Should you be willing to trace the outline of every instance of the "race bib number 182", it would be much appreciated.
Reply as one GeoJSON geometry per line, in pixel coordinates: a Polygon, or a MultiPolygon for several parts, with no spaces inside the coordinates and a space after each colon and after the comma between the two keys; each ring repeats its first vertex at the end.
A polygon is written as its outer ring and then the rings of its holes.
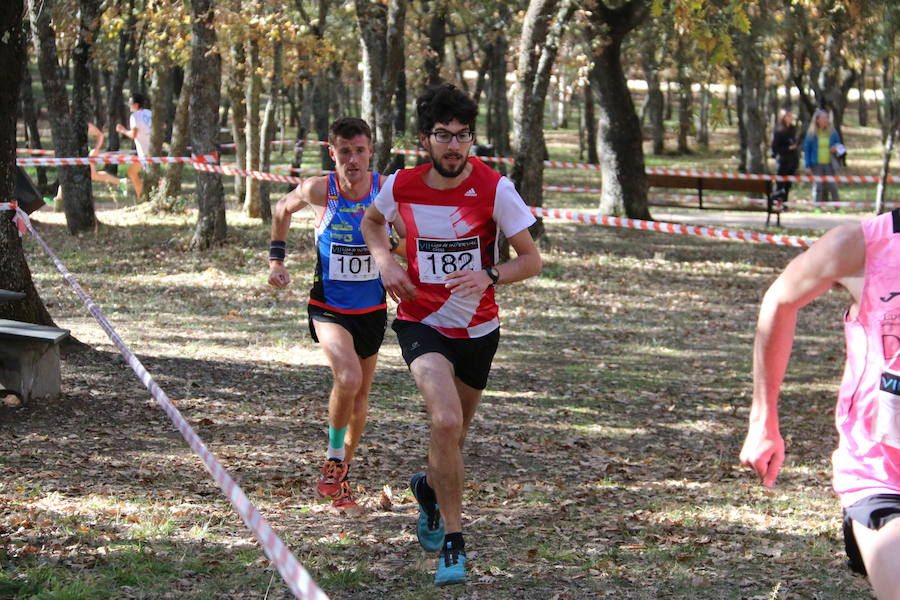
{"type": "Polygon", "coordinates": [[[446,275],[461,270],[482,270],[481,262],[480,241],[477,236],[463,239],[448,240],[417,238],[417,262],[420,281],[424,283],[444,283],[446,275]]]}

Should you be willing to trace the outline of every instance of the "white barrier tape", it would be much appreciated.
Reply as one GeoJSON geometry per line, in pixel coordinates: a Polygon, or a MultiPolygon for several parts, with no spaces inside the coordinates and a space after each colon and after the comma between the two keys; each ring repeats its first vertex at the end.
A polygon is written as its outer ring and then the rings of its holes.
{"type": "Polygon", "coordinates": [[[778,236],[753,232],[742,231],[660,222],[633,219],[589,214],[566,210],[546,209],[539,207],[528,207],[535,216],[615,227],[621,227],[630,229],[704,237],[734,241],[752,242],[806,248],[810,246],[814,240],[789,236],[778,236]]]}
{"type": "MultiPolygon", "coordinates": [[[[742,180],[759,180],[805,182],[831,182],[854,183],[878,183],[881,177],[868,175],[817,176],[809,175],[777,175],[719,172],[709,172],[654,168],[646,168],[646,174],[675,175],[693,177],[703,177],[742,180]]],[[[888,176],[885,181],[893,183],[900,182],[900,176],[888,176]]]]}
{"type": "Polygon", "coordinates": [[[277,535],[216,458],[210,451],[140,362],[122,340],[100,309],[86,293],[52,250],[37,233],[24,211],[18,210],[18,214],[24,218],[27,228],[42,247],[100,325],[114,343],[140,380],[172,421],[194,452],[199,456],[210,473],[262,547],[265,553],[276,567],[295,597],[300,600],[328,600],[328,596],[324,593],[277,535]]]}
{"type": "Polygon", "coordinates": [[[40,149],[22,148],[16,148],[16,153],[36,155],[49,156],[53,156],[56,152],[53,150],[40,149]]]}

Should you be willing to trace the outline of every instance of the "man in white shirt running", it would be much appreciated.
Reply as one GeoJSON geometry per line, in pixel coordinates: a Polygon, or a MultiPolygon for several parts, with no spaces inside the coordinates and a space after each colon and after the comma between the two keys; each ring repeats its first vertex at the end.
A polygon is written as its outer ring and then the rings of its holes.
{"type": "MultiPolygon", "coordinates": [[[[149,150],[152,125],[152,112],[146,108],[146,101],[143,95],[139,93],[134,93],[129,100],[129,108],[131,112],[128,129],[119,123],[116,127],[116,132],[131,138],[134,142],[138,157],[142,159],[149,156],[149,150]]],[[[140,201],[143,189],[140,173],[143,162],[134,162],[129,165],[127,176],[132,182],[137,200],[140,201]]]]}

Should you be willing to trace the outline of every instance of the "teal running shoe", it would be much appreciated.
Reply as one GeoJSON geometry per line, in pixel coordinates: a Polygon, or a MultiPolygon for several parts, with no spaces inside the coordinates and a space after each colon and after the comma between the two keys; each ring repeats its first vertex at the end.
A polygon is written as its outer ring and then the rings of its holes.
{"type": "Polygon", "coordinates": [[[444,528],[439,509],[437,504],[424,498],[425,494],[426,477],[424,473],[417,473],[410,479],[410,488],[419,505],[419,514],[416,525],[416,531],[418,540],[423,549],[428,552],[435,552],[440,551],[444,540],[444,528]]]}
{"type": "Polygon", "coordinates": [[[452,541],[448,541],[441,550],[438,560],[437,571],[435,577],[435,585],[440,586],[464,583],[466,572],[465,568],[466,556],[464,552],[464,548],[457,549],[452,541]]]}

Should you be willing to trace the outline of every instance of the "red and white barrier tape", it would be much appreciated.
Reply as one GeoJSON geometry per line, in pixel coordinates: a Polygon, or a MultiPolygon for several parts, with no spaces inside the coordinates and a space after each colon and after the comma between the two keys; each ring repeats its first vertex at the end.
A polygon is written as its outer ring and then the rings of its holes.
{"type": "MultiPolygon", "coordinates": [[[[722,172],[710,172],[654,168],[646,168],[646,174],[674,175],[694,177],[704,177],[743,180],[759,180],[805,182],[831,182],[854,183],[878,183],[881,177],[869,175],[844,175],[824,176],[802,175],[776,175],[722,172]]],[[[887,176],[886,181],[893,183],[900,182],[900,176],[887,176]]]]}
{"type": "Polygon", "coordinates": [[[16,148],[16,153],[36,155],[51,156],[55,154],[54,150],[41,149],[21,148],[16,148]]]}
{"type": "Polygon", "coordinates": [[[147,388],[152,396],[166,413],[192,449],[201,459],[210,473],[262,547],[295,597],[300,600],[329,600],[325,594],[278,536],[217,459],[211,452],[137,358],[130,350],[89,295],[85,292],[65,266],[34,229],[25,213],[19,209],[17,213],[23,218],[29,231],[55,264],[57,268],[116,346],[140,380],[147,388]]]}
{"type": "Polygon", "coordinates": [[[17,158],[15,163],[19,166],[67,166],[90,165],[148,163],[160,163],[164,164],[175,163],[200,163],[205,164],[218,162],[218,153],[203,155],[194,155],[190,157],[146,157],[142,158],[131,155],[104,155],[93,157],[80,157],[62,158],[58,157],[34,158],[17,158]]]}
{"type": "Polygon", "coordinates": [[[546,209],[539,207],[530,207],[531,211],[535,216],[615,227],[620,227],[638,230],[713,238],[725,240],[764,243],[795,247],[808,248],[814,240],[790,236],[780,236],[750,232],[671,223],[658,222],[589,214],[565,210],[546,209]]]}
{"type": "Polygon", "coordinates": [[[13,220],[18,230],[20,236],[22,236],[26,230],[26,219],[22,217],[25,213],[18,209],[18,204],[15,200],[10,202],[0,202],[0,211],[15,211],[16,214],[13,216],[13,220]]]}
{"type": "Polygon", "coordinates": [[[303,179],[298,177],[288,176],[262,172],[258,171],[250,171],[226,165],[216,165],[204,163],[197,163],[195,162],[190,165],[199,171],[214,172],[220,173],[231,176],[249,177],[254,179],[286,183],[302,183],[303,179]]]}

